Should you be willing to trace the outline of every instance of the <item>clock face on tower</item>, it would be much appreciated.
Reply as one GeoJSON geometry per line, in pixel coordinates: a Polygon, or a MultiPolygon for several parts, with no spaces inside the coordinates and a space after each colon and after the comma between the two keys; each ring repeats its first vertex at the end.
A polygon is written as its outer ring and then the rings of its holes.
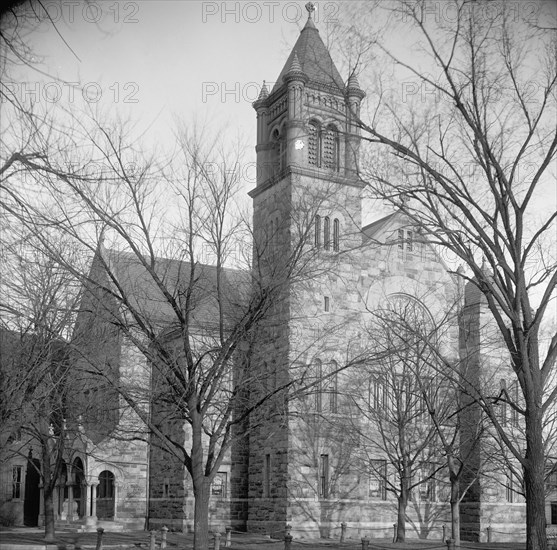
{"type": "Polygon", "coordinates": [[[300,150],[304,148],[305,144],[304,143],[301,139],[297,139],[295,143],[295,148],[296,150],[300,150]]]}

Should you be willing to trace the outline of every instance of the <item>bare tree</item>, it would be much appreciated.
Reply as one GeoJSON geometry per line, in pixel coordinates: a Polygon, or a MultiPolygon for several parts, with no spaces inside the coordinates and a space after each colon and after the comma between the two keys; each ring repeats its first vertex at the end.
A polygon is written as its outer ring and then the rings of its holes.
{"type": "MultiPolygon", "coordinates": [[[[554,204],[544,208],[551,191],[551,169],[557,146],[554,118],[556,80],[554,37],[546,25],[530,25],[524,14],[511,12],[509,6],[499,5],[497,10],[489,10],[485,2],[457,1],[448,6],[452,16],[428,18],[429,2],[394,2],[385,5],[391,20],[413,36],[421,55],[412,59],[393,52],[380,40],[372,50],[385,57],[402,78],[404,95],[383,93],[372,99],[374,116],[368,121],[360,120],[365,139],[373,145],[371,162],[362,173],[373,195],[400,209],[429,236],[431,242],[453,253],[469,270],[459,275],[478,286],[501,334],[519,384],[523,405],[516,406],[525,423],[526,449],[517,448],[502,425],[494,423],[499,435],[523,469],[526,496],[528,549],[545,549],[543,417],[554,403],[557,391],[544,394],[557,357],[557,335],[553,334],[542,357],[539,335],[555,295],[557,269],[554,239],[556,216],[554,204]],[[489,268],[482,268],[482,256],[489,268]]],[[[493,414],[483,397],[477,396],[480,404],[493,421],[493,414]]],[[[546,3],[534,4],[538,14],[548,16],[546,3]]]]}
{"type": "MultiPolygon", "coordinates": [[[[254,240],[255,268],[250,270],[252,234],[236,201],[240,166],[238,157],[227,152],[220,141],[184,132],[178,135],[178,149],[164,169],[149,159],[141,158],[140,150],[127,144],[123,134],[97,123],[87,127],[82,121],[74,121],[84,139],[82,150],[88,160],[82,162],[62,146],[43,163],[19,156],[12,165],[13,169],[25,169],[39,184],[42,191],[40,202],[10,186],[10,200],[5,203],[24,225],[33,231],[46,255],[83,283],[85,293],[72,344],[83,377],[74,383],[85,393],[87,387],[104,385],[108,402],[119,402],[133,412],[124,427],[120,416],[107,424],[103,430],[132,434],[134,425],[143,424],[151,435],[152,448],[161,448],[190,474],[195,502],[195,549],[208,547],[208,507],[211,484],[236,441],[245,437],[246,420],[276,393],[286,392],[293,380],[285,380],[264,394],[245,392],[267,374],[250,367],[250,352],[257,328],[265,318],[273,315],[288,284],[303,277],[309,251],[303,246],[312,220],[310,211],[299,214],[299,235],[288,235],[278,227],[254,240]],[[40,233],[43,227],[53,227],[93,259],[91,267],[84,271],[40,233]],[[125,351],[133,350],[142,360],[124,363],[125,351]],[[103,169],[92,176],[87,170],[92,162],[103,169]]],[[[134,437],[146,438],[139,428],[134,437]]]]}
{"type": "Polygon", "coordinates": [[[45,539],[52,542],[55,533],[54,496],[64,463],[76,438],[80,438],[76,407],[72,406],[69,388],[69,358],[67,337],[71,334],[79,299],[79,287],[73,277],[33,246],[33,236],[20,231],[11,217],[12,227],[5,234],[3,251],[1,299],[3,344],[2,375],[2,445],[7,459],[10,454],[26,453],[33,447],[38,447],[40,456],[28,459],[28,476],[34,469],[43,487],[45,539]]]}
{"type": "MultiPolygon", "coordinates": [[[[439,460],[439,434],[429,414],[430,406],[445,421],[452,412],[448,404],[454,402],[437,371],[430,345],[435,334],[434,327],[426,311],[418,301],[400,297],[392,297],[389,303],[373,312],[372,318],[366,327],[366,337],[372,343],[367,355],[371,358],[364,367],[359,368],[351,389],[354,424],[353,429],[357,430],[364,443],[360,446],[361,460],[385,489],[397,497],[397,542],[404,542],[406,534],[407,506],[417,492],[426,493],[445,466],[444,462],[439,460]]],[[[420,536],[427,536],[429,518],[423,518],[417,531],[420,536]]],[[[435,498],[432,492],[426,499],[435,498]]]]}

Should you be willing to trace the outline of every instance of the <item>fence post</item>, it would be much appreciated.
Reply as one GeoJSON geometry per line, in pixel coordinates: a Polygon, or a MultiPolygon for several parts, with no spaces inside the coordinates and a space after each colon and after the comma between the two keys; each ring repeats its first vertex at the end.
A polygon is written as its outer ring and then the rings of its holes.
{"type": "Polygon", "coordinates": [[[489,543],[493,542],[491,540],[491,526],[488,526],[486,530],[487,530],[487,542],[489,543]]]}
{"type": "Polygon", "coordinates": [[[285,544],[284,546],[284,550],[291,550],[291,545],[293,538],[290,532],[291,530],[291,526],[287,524],[286,528],[286,532],[284,540],[285,544]]]}
{"type": "Polygon", "coordinates": [[[345,522],[341,522],[341,529],[340,542],[344,542],[345,541],[346,533],[346,529],[347,525],[345,522]]]}
{"type": "Polygon", "coordinates": [[[393,543],[396,543],[397,537],[397,525],[395,522],[393,525],[394,536],[393,534],[393,543]]]}
{"type": "Polygon", "coordinates": [[[447,546],[447,550],[455,550],[455,540],[451,539],[447,539],[446,542],[447,546]]]}
{"type": "Polygon", "coordinates": [[[221,535],[219,532],[215,532],[214,535],[214,550],[220,550],[220,541],[221,535]]]}
{"type": "Polygon", "coordinates": [[[370,542],[366,535],[361,539],[362,549],[363,550],[369,550],[369,544],[370,542]]]}
{"type": "Polygon", "coordinates": [[[226,529],[226,538],[225,547],[230,547],[231,545],[231,537],[232,527],[230,526],[228,526],[224,529],[226,529]]]}
{"type": "Polygon", "coordinates": [[[153,528],[150,532],[150,547],[149,545],[150,550],[155,550],[156,546],[156,530],[154,529],[153,528]]]}
{"type": "Polygon", "coordinates": [[[445,541],[446,539],[446,526],[444,523],[442,526],[442,540],[445,541]]]}
{"type": "Polygon", "coordinates": [[[160,546],[161,550],[166,548],[167,544],[167,536],[168,528],[165,526],[164,525],[161,529],[162,534],[161,537],[161,542],[160,546]]]}
{"type": "Polygon", "coordinates": [[[102,541],[104,530],[102,527],[98,527],[100,528],[97,528],[97,535],[96,550],[102,550],[103,546],[103,541],[102,541]]]}

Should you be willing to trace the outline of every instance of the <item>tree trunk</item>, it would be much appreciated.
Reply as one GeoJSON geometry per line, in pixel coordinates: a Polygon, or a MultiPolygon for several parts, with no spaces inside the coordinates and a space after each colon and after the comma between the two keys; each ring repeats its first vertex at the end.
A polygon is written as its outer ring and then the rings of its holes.
{"type": "Polygon", "coordinates": [[[209,546],[209,521],[208,521],[210,485],[206,478],[202,475],[202,479],[193,482],[195,503],[194,508],[194,550],[208,550],[209,546]]]}
{"type": "Polygon", "coordinates": [[[542,436],[542,422],[540,409],[536,407],[526,411],[526,454],[527,464],[524,470],[524,479],[526,498],[527,550],[547,550],[545,507],[544,460],[544,452],[542,436]]]}
{"type": "Polygon", "coordinates": [[[403,490],[398,498],[397,523],[397,534],[395,542],[400,543],[398,542],[405,543],[405,529],[406,511],[408,499],[406,492],[403,490]]]}
{"type": "Polygon", "coordinates": [[[460,492],[459,481],[459,477],[454,472],[454,461],[451,457],[449,460],[451,490],[450,502],[451,514],[451,537],[455,542],[458,548],[460,545],[460,500],[459,496],[460,492]]]}
{"type": "Polygon", "coordinates": [[[192,440],[191,455],[191,472],[193,485],[194,499],[194,550],[209,550],[209,504],[210,484],[205,475],[204,453],[202,433],[202,418],[196,407],[196,403],[190,403],[191,417],[192,440]]]}
{"type": "Polygon", "coordinates": [[[54,507],[53,490],[43,490],[44,506],[44,514],[45,542],[53,542],[55,538],[55,526],[54,511],[54,507]]]}
{"type": "Polygon", "coordinates": [[[455,542],[455,544],[458,548],[460,545],[460,521],[459,504],[458,500],[455,502],[451,501],[450,505],[451,507],[451,524],[452,532],[451,537],[455,542]]]}

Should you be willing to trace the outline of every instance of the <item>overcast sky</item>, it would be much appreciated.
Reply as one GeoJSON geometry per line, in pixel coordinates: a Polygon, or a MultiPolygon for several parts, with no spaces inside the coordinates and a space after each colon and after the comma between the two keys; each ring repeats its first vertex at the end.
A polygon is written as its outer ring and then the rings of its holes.
{"type": "MultiPolygon", "coordinates": [[[[256,118],[251,104],[257,98],[263,79],[273,86],[307,19],[306,2],[269,0],[251,1],[134,0],[85,2],[76,0],[40,0],[49,17],[37,3],[27,5],[25,13],[33,19],[32,5],[44,20],[40,26],[33,25],[27,40],[37,55],[36,63],[15,73],[17,92],[23,101],[33,100],[47,107],[74,101],[78,110],[85,102],[130,118],[150,143],[172,152],[175,120],[209,122],[214,130],[225,129],[234,140],[239,136],[246,145],[247,162],[254,161],[256,118]]],[[[344,17],[352,21],[358,20],[360,6],[356,1],[316,2],[315,22],[326,45],[344,17]]],[[[403,30],[385,32],[381,39],[390,49],[416,63],[420,45],[403,30]]],[[[379,78],[397,83],[390,66],[378,64],[372,56],[360,78],[373,110],[373,92],[365,85],[379,78]]],[[[344,42],[331,40],[333,58],[345,80],[348,72],[345,52],[350,46],[344,42]]],[[[451,4],[433,2],[437,12],[427,14],[431,21],[452,15],[438,12],[451,4]]],[[[515,2],[516,10],[524,10],[537,4],[515,2]]],[[[380,29],[386,26],[373,13],[373,24],[380,29]]],[[[543,12],[538,6],[535,14],[537,23],[543,12]]],[[[555,2],[548,1],[546,5],[555,11],[555,2]]],[[[246,182],[246,191],[254,186],[254,182],[246,182]]],[[[398,82],[397,94],[403,90],[398,82]]]]}
{"type": "MultiPolygon", "coordinates": [[[[214,2],[145,0],[96,2],[90,6],[78,2],[45,0],[44,5],[55,26],[47,22],[29,36],[29,40],[42,61],[41,67],[50,77],[27,71],[22,78],[20,95],[48,104],[72,100],[77,103],[84,95],[89,103],[99,102],[105,109],[113,106],[120,111],[132,113],[134,120],[158,138],[170,133],[173,116],[190,121],[195,117],[238,129],[254,144],[255,134],[255,113],[250,104],[256,99],[263,79],[274,83],[307,18],[304,2],[214,2]],[[67,82],[80,82],[83,90],[76,89],[55,79],[67,82]]],[[[334,20],[338,4],[328,2],[315,17],[323,33],[334,20]]]]}

